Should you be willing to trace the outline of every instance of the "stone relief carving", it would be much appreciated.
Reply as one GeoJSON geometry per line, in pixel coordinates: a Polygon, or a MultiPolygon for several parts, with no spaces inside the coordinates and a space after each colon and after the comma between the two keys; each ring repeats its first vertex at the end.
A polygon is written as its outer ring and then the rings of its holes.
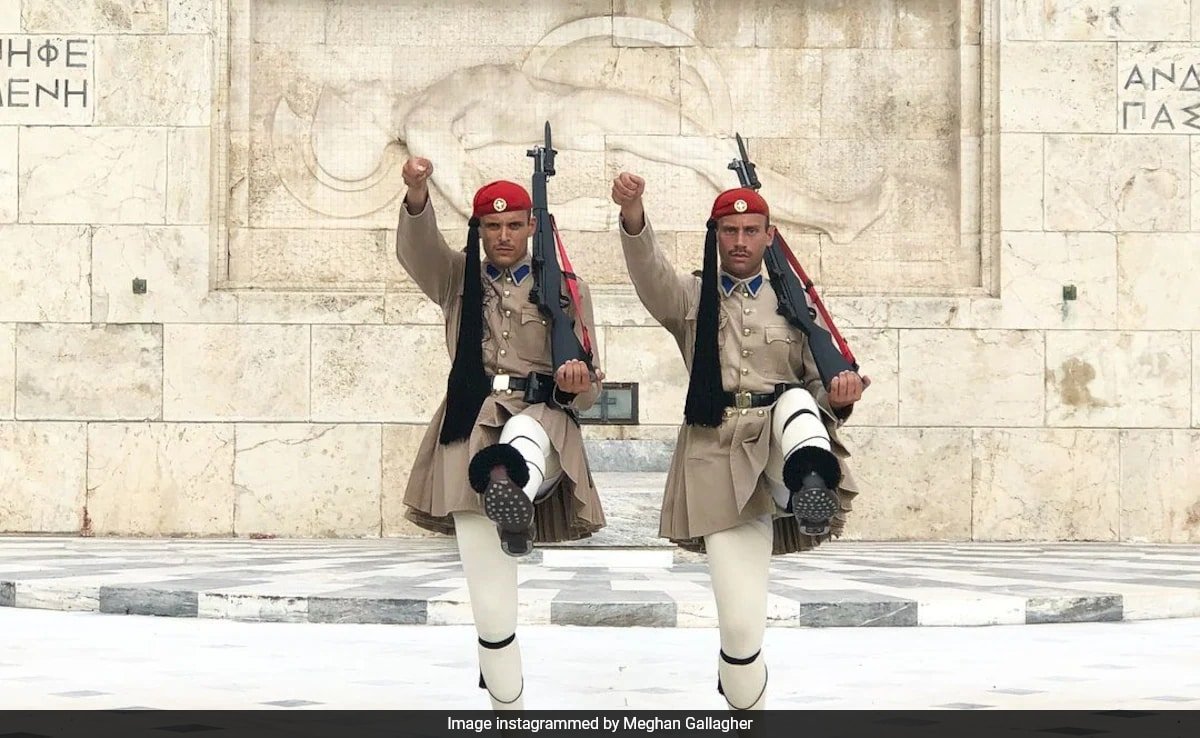
{"type": "MultiPolygon", "coordinates": [[[[600,139],[608,152],[624,152],[648,161],[677,166],[696,172],[717,192],[737,184],[727,165],[737,151],[731,138],[738,127],[731,110],[731,95],[720,67],[692,36],[659,20],[623,18],[623,34],[662,44],[666,40],[692,49],[680,71],[703,95],[699,106],[622,89],[555,80],[544,72],[557,51],[614,33],[610,15],[571,21],[548,32],[518,63],[476,65],[458,69],[412,94],[393,95],[368,82],[338,82],[323,85],[312,118],[298,116],[281,93],[270,122],[270,144],[276,171],[290,194],[310,210],[333,219],[365,216],[391,206],[402,191],[401,162],[410,154],[436,161],[433,185],[460,215],[467,216],[472,195],[485,178],[475,164],[475,153],[492,146],[538,144],[544,120],[552,121],[559,151],[593,150],[600,139]],[[696,135],[626,136],[628,119],[682,120],[696,135]]],[[[835,243],[848,243],[891,208],[895,192],[893,175],[880,170],[872,183],[847,199],[833,200],[808,191],[755,155],[751,138],[751,150],[776,220],[823,232],[835,243]]],[[[557,215],[574,230],[605,231],[614,227],[616,213],[603,182],[596,183],[595,196],[581,196],[554,205],[557,215]]]]}

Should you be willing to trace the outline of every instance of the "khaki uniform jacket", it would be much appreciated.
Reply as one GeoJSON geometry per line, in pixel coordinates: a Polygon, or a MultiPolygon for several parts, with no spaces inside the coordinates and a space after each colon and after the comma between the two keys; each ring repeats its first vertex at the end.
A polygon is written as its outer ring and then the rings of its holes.
{"type": "MultiPolygon", "coordinates": [[[[829,536],[818,539],[801,534],[796,520],[776,507],[764,472],[770,452],[772,407],[744,409],[727,408],[723,424],[717,428],[681,426],[664,495],[660,521],[660,535],[690,550],[704,550],[702,536],[740,525],[764,514],[774,516],[775,554],[810,549],[829,536]]],[[[850,455],[836,432],[846,420],[833,412],[805,335],[777,313],[778,300],[764,273],[762,286],[754,297],[742,284],[727,296],[720,289],[719,352],[725,391],[769,392],[779,383],[801,383],[816,399],[834,451],[842,465],[843,479],[838,490],[842,511],[831,523],[831,535],[840,535],[858,487],[845,461],[850,455]]],[[[641,233],[631,236],[621,223],[622,247],[635,290],[649,313],[673,335],[690,372],[697,327],[696,320],[701,288],[701,277],[676,271],[659,248],[648,218],[641,233]]]]}
{"type": "MultiPolygon", "coordinates": [[[[563,475],[557,488],[535,507],[535,540],[546,542],[576,540],[590,536],[606,523],[590,472],[579,426],[565,411],[542,404],[527,405],[519,391],[493,393],[484,400],[474,431],[468,440],[443,447],[438,440],[445,408],[444,398],[430,423],[416,455],[404,497],[407,518],[426,529],[452,534],[454,512],[468,511],[483,514],[479,496],[468,484],[468,463],[479,450],[498,442],[503,425],[513,416],[526,411],[541,424],[559,455],[563,475]]],[[[513,273],[523,271],[518,264],[493,280],[483,265],[484,363],[488,375],[524,376],[533,371],[552,374],[548,321],[528,298],[535,281],[531,272],[517,283],[513,273]]],[[[420,213],[412,216],[402,203],[395,245],[399,261],[427,297],[439,304],[445,317],[446,345],[453,362],[462,308],[465,252],[449,248],[438,229],[432,206],[428,201],[420,213]]],[[[582,321],[595,338],[590,292],[580,278],[582,321]]],[[[599,382],[588,391],[577,395],[570,406],[585,411],[599,396],[599,382]]],[[[579,317],[570,306],[567,310],[575,319],[576,336],[582,336],[579,317]]]]}

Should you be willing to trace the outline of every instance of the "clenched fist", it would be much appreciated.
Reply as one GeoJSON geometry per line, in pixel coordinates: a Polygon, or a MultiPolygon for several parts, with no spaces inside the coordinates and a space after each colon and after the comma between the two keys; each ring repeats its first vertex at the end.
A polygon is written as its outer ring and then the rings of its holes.
{"type": "Polygon", "coordinates": [[[622,226],[629,235],[639,235],[643,229],[645,223],[642,196],[645,190],[645,180],[628,172],[622,172],[613,180],[612,197],[613,201],[621,207],[621,214],[622,226]]]}
{"type": "Polygon", "coordinates": [[[417,157],[408,159],[402,167],[402,177],[408,189],[404,202],[409,214],[416,214],[424,207],[428,197],[428,182],[433,170],[433,165],[428,159],[417,157]]]}
{"type": "Polygon", "coordinates": [[[639,201],[645,189],[645,180],[628,172],[622,172],[613,180],[612,198],[615,203],[623,208],[639,201]]]}
{"type": "Polygon", "coordinates": [[[427,181],[432,173],[433,169],[433,164],[427,159],[418,157],[414,157],[406,160],[403,166],[402,173],[403,180],[408,188],[423,189],[427,186],[427,181]]]}
{"type": "MultiPolygon", "coordinates": [[[[579,395],[590,388],[593,381],[587,364],[578,360],[569,360],[559,367],[555,374],[555,383],[560,391],[579,395]]],[[[603,381],[604,373],[596,369],[596,381],[603,381]]]]}
{"type": "Polygon", "coordinates": [[[863,392],[871,383],[870,377],[861,376],[854,372],[848,370],[840,373],[834,377],[828,390],[830,405],[836,410],[840,410],[854,404],[861,399],[863,392]]]}

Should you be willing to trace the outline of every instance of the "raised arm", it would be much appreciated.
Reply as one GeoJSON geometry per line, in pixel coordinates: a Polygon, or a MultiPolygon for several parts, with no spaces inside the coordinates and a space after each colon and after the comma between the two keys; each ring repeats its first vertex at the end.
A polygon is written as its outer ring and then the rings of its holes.
{"type": "Polygon", "coordinates": [[[403,178],[408,187],[402,206],[397,227],[396,252],[399,262],[425,295],[443,307],[454,297],[461,282],[465,263],[465,254],[450,248],[438,229],[436,219],[428,193],[428,181],[434,166],[426,159],[412,158],[404,163],[403,178]]]}
{"type": "Polygon", "coordinates": [[[613,182],[612,200],[621,207],[620,229],[623,252],[631,279],[639,298],[653,318],[675,333],[685,322],[693,301],[697,299],[693,277],[676,269],[656,241],[653,230],[646,219],[642,197],[645,187],[644,179],[628,173],[621,173],[613,182]]]}

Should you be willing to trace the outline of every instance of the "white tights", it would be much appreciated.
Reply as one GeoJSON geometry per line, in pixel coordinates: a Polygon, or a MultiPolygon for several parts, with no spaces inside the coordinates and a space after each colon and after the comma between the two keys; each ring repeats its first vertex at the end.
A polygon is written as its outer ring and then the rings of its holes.
{"type": "MultiPolygon", "coordinates": [[[[467,583],[475,626],[480,640],[495,644],[515,636],[517,617],[517,560],[502,551],[495,523],[480,514],[465,512],[453,513],[458,548],[467,583]]],[[[495,710],[523,710],[523,681],[520,645],[515,639],[501,648],[478,647],[480,670],[495,710]]]]}
{"type": "Polygon", "coordinates": [[[763,709],[765,705],[767,673],[765,658],[760,654],[765,633],[769,567],[773,543],[773,531],[770,517],[764,516],[745,524],[705,536],[711,580],[717,607],[722,652],[731,659],[744,660],[758,656],[748,664],[729,663],[724,657],[719,658],[718,672],[727,703],[733,709],[763,709]]]}

